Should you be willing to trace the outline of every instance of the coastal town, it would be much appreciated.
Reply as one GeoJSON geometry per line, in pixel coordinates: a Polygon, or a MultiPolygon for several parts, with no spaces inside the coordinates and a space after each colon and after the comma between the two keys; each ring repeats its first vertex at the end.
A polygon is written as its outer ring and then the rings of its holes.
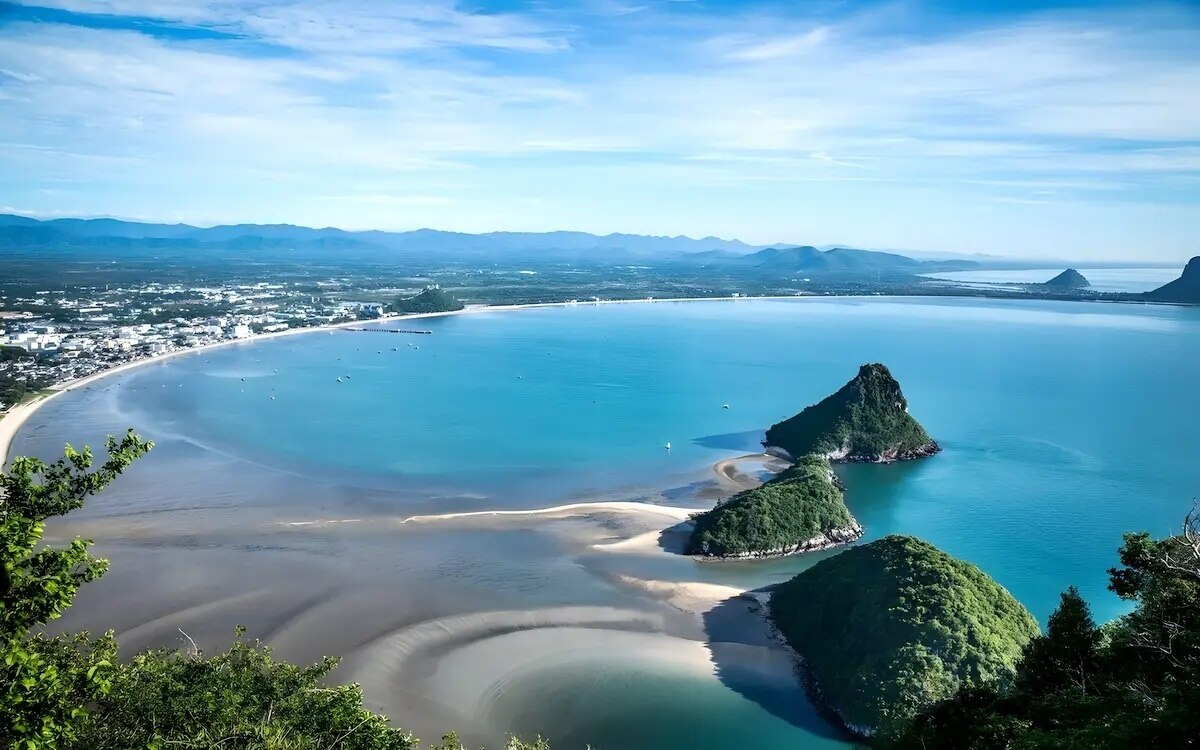
{"type": "MultiPolygon", "coordinates": [[[[260,282],[193,288],[156,282],[122,288],[39,291],[31,295],[0,298],[0,412],[41,391],[132,361],[231,340],[301,328],[381,318],[387,308],[384,302],[348,300],[306,285],[260,282]]],[[[328,286],[335,292],[339,287],[331,282],[328,286]]]]}

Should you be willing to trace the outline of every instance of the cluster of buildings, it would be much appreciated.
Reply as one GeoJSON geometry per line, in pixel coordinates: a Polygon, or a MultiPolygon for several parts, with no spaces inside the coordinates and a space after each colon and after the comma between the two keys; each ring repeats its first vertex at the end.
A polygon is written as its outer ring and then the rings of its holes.
{"type": "Polygon", "coordinates": [[[69,292],[40,292],[32,299],[0,299],[0,345],[7,353],[0,360],[0,379],[54,385],[84,377],[126,362],[210,344],[303,327],[380,317],[386,311],[382,303],[339,301],[325,296],[291,290],[285,285],[261,283],[215,288],[191,289],[153,283],[135,289],[69,292]]]}

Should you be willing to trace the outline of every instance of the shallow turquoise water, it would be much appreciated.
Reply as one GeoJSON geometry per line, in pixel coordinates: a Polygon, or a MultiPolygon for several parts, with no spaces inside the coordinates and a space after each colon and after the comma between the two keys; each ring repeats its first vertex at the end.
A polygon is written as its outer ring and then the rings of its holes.
{"type": "MultiPolygon", "coordinates": [[[[1123,531],[1171,532],[1197,493],[1196,457],[1200,452],[1200,310],[1162,306],[926,299],[806,299],[802,300],[585,306],[429,319],[430,337],[348,332],[316,333],[221,349],[146,367],[50,402],[19,436],[15,451],[51,456],[66,439],[96,441],[101,434],[133,425],[161,443],[130,480],[83,512],[93,516],[183,508],[219,497],[222,511],[282,515],[303,504],[344,507],[269,483],[280,468],[303,483],[344,486],[345,507],[406,513],[540,506],[574,496],[619,495],[695,482],[714,459],[754,450],[765,427],[836,390],[866,361],[886,363],[902,384],[914,414],[946,450],[931,459],[899,465],[842,467],[850,505],[871,538],[899,532],[917,535],[984,568],[1044,620],[1067,585],[1078,585],[1102,620],[1124,611],[1104,585],[1123,531]],[[206,454],[246,457],[235,476],[187,472],[196,445],[206,454]]],[[[743,745],[813,748],[841,744],[817,723],[796,689],[756,685],[753,675],[726,675],[722,682],[616,669],[603,680],[549,670],[496,704],[511,729],[545,728],[571,748],[587,741],[604,748],[695,747],[695,737],[736,738],[749,725],[743,745]],[[532,705],[514,705],[519,695],[537,696],[532,705]],[[794,712],[776,711],[791,695],[794,712]]],[[[405,565],[462,586],[465,598],[485,595],[493,608],[618,601],[603,576],[619,574],[750,587],[784,579],[834,552],[774,561],[701,565],[684,558],[580,555],[536,538],[478,532],[429,542],[405,565]]],[[[364,547],[337,546],[321,552],[342,559],[368,558],[364,547]]]]}

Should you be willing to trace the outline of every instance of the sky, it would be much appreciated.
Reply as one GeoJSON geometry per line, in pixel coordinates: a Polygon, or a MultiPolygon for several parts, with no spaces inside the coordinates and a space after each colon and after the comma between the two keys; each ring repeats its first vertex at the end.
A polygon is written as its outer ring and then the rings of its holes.
{"type": "Polygon", "coordinates": [[[1027,0],[734,2],[730,0],[479,0],[42,0],[36,3],[0,3],[0,210],[37,217],[92,216],[199,224],[280,222],[341,228],[625,232],[953,253],[1160,262],[1200,255],[1200,3],[1031,2],[1027,0]]]}

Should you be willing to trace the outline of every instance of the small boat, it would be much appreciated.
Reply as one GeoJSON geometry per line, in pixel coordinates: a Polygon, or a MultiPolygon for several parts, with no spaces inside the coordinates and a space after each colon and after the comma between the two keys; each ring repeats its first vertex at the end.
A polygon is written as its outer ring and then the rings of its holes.
{"type": "Polygon", "coordinates": [[[342,382],[342,378],[341,377],[337,377],[339,378],[336,378],[336,382],[342,382]]]}
{"type": "Polygon", "coordinates": [[[665,446],[665,449],[669,451],[671,450],[671,443],[669,442],[667,442],[665,446]]]}
{"type": "Polygon", "coordinates": [[[728,410],[730,407],[728,403],[724,404],[723,404],[722,408],[728,410]]]}

